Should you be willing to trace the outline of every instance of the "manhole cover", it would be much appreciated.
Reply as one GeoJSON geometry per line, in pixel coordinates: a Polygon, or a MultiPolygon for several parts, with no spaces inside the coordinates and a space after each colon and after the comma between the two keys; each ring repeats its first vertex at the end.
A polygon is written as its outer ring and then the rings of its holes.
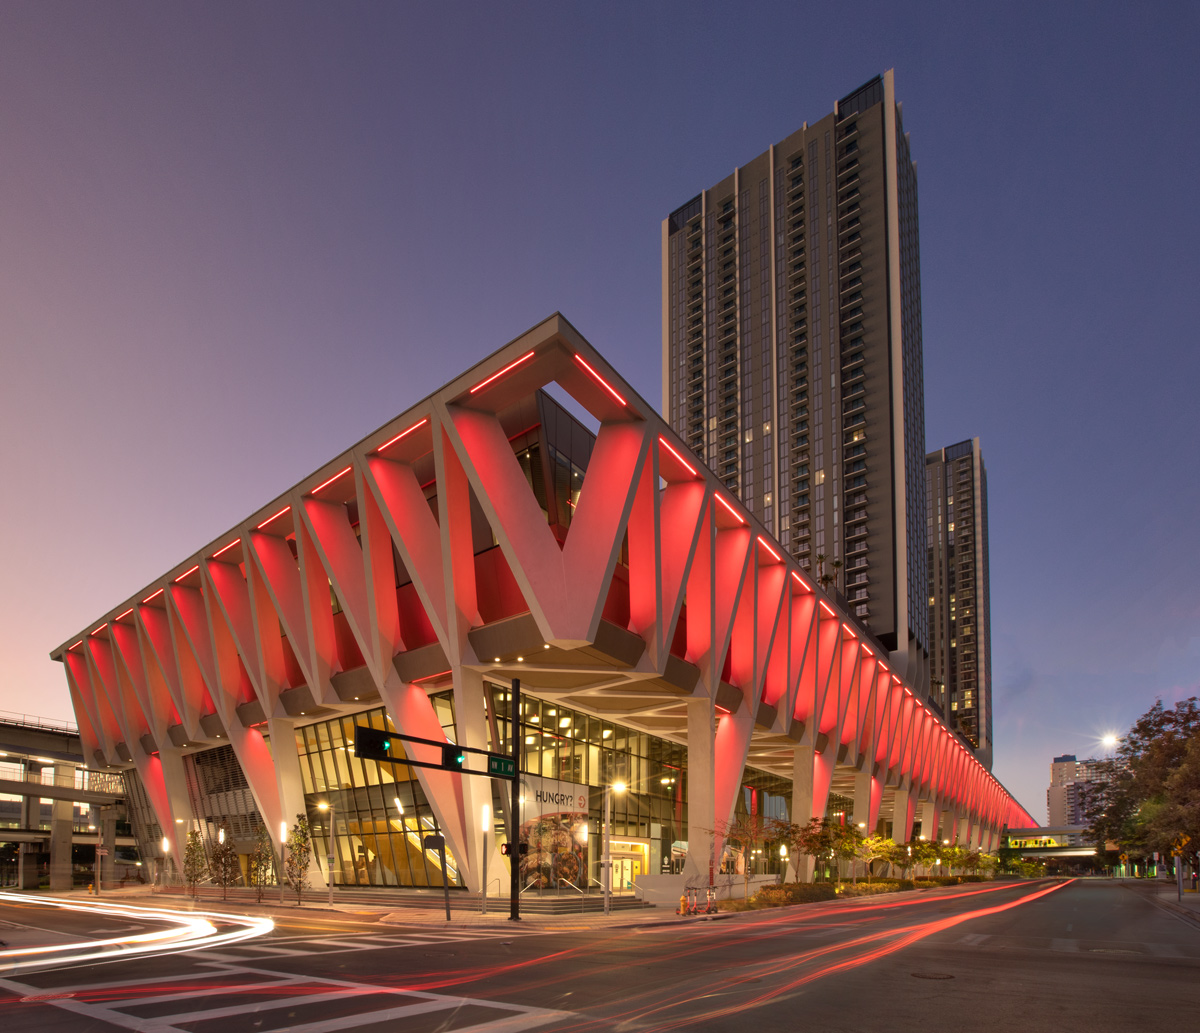
{"type": "Polygon", "coordinates": [[[910,974],[916,978],[931,980],[950,980],[955,978],[954,974],[944,973],[925,973],[915,972],[910,974]]]}

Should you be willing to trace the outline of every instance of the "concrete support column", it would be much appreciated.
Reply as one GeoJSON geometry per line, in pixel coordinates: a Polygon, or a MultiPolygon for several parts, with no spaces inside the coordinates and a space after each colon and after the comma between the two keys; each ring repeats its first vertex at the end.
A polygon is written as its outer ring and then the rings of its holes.
{"type": "MultiPolygon", "coordinates": [[[[481,881],[483,840],[481,828],[482,805],[491,806],[491,781],[485,778],[465,776],[461,778],[464,809],[465,856],[458,858],[465,884],[470,892],[480,892],[482,885],[481,881]]],[[[460,666],[455,672],[454,689],[456,733],[458,744],[483,749],[488,748],[488,735],[483,677],[480,672],[460,666]]],[[[476,755],[469,767],[478,767],[480,761],[476,755]]]]}
{"type": "MultiPolygon", "coordinates": [[[[298,817],[307,814],[303,783],[295,734],[295,721],[283,718],[270,718],[268,724],[272,759],[274,763],[282,820],[286,822],[289,834],[298,817]]],[[[323,867],[312,859],[325,848],[320,844],[314,844],[313,852],[310,856],[309,872],[310,888],[314,890],[323,890],[327,888],[323,867]]],[[[280,829],[267,827],[273,839],[278,837],[280,829]]]]}
{"type": "Polygon", "coordinates": [[[920,807],[921,821],[921,834],[928,840],[937,842],[939,831],[938,827],[939,815],[938,801],[935,797],[921,801],[920,807]]]}
{"type": "MultiPolygon", "coordinates": [[[[804,825],[814,818],[824,818],[830,790],[837,747],[830,742],[822,752],[811,745],[802,745],[795,748],[793,766],[792,823],[804,825]]],[[[793,853],[797,881],[810,882],[813,878],[816,861],[810,856],[793,853]]]]}
{"type": "Polygon", "coordinates": [[[864,836],[872,834],[874,829],[870,819],[873,784],[873,779],[870,771],[856,771],[854,777],[853,820],[856,825],[861,825],[860,831],[864,836]]]}
{"type": "MultiPolygon", "coordinates": [[[[52,808],[50,851],[50,888],[52,892],[64,892],[72,889],[72,842],[74,819],[74,805],[69,799],[53,801],[52,808]]],[[[73,785],[75,766],[71,764],[57,764],[55,768],[55,783],[59,786],[73,785]]]]}
{"type": "Polygon", "coordinates": [[[711,698],[691,698],[688,702],[688,739],[687,743],[688,783],[688,853],[684,869],[685,880],[690,884],[699,881],[701,885],[709,885],[710,876],[716,874],[717,860],[715,853],[715,729],[713,704],[711,698]]]}
{"type": "Polygon", "coordinates": [[[112,886],[114,882],[116,843],[116,815],[114,806],[106,806],[101,809],[100,820],[101,839],[103,847],[107,852],[101,859],[100,871],[102,888],[112,886]]]}
{"type": "MultiPolygon", "coordinates": [[[[18,878],[17,883],[19,889],[37,889],[39,884],[38,859],[40,849],[37,843],[23,843],[18,846],[18,878]]],[[[36,795],[24,795],[21,802],[20,824],[23,829],[37,829],[40,823],[40,798],[36,795]]],[[[27,775],[40,775],[41,766],[27,761],[25,768],[27,775]]]]}
{"type": "Polygon", "coordinates": [[[913,823],[913,813],[911,807],[911,797],[910,790],[906,788],[896,788],[894,796],[892,823],[892,839],[897,843],[905,843],[911,838],[913,823]]]}

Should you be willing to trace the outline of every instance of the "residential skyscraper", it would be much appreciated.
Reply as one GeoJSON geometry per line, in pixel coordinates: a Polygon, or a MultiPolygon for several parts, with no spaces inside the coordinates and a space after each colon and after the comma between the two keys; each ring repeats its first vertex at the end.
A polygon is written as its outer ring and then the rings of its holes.
{"type": "Polygon", "coordinates": [[[1085,825],[1087,797],[1091,786],[1109,781],[1110,774],[1101,761],[1094,759],[1077,760],[1076,755],[1064,755],[1053,758],[1051,768],[1051,783],[1047,791],[1047,807],[1050,826],[1085,825]]]}
{"type": "Polygon", "coordinates": [[[831,575],[859,620],[891,652],[893,664],[921,687],[928,685],[924,457],[924,411],[916,174],[889,70],[838,101],[833,112],[803,127],[674,211],[663,223],[663,413],[689,444],[798,559],[815,573],[831,575]]]}
{"type": "Polygon", "coordinates": [[[951,726],[969,740],[981,762],[990,770],[993,756],[988,537],[987,477],[978,437],[927,454],[926,460],[929,596],[929,647],[931,690],[951,726]]]}

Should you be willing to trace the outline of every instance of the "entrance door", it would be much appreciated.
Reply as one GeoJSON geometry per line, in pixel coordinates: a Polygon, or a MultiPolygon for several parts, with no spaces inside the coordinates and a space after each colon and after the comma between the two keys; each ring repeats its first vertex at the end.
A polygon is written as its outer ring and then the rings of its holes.
{"type": "Polygon", "coordinates": [[[638,855],[613,856],[613,892],[630,892],[636,879],[642,872],[642,858],[638,855]]]}

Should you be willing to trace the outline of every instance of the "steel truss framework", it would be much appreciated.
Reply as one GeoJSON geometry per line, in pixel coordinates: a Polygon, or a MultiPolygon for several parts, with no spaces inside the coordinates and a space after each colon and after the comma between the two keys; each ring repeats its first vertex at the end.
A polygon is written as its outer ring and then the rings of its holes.
{"type": "MultiPolygon", "coordinates": [[[[428,692],[452,686],[459,743],[486,747],[485,684],[520,676],[527,691],[688,745],[689,867],[703,871],[732,812],[747,762],[793,779],[793,821],[823,814],[832,789],[854,798],[854,818],[874,830],[882,813],[904,841],[919,818],[925,830],[971,846],[995,847],[1002,827],[1036,824],[891,666],[888,657],[790,558],[650,407],[561,316],[555,315],[374,433],[51,654],[63,664],[85,748],[103,764],[136,766],[175,857],[178,830],[193,826],[181,757],[188,751],[231,743],[269,830],[305,809],[294,726],[384,703],[399,730],[438,740],[445,738],[428,692]],[[600,427],[567,535],[555,535],[516,457],[501,417],[553,380],[596,418],[600,427]],[[519,598],[503,607],[473,552],[471,496],[481,508],[519,598]],[[413,581],[407,595],[396,590],[393,547],[413,581]],[[335,621],[331,586],[343,611],[335,621]]],[[[477,818],[485,798],[485,780],[422,768],[418,776],[470,888],[479,889],[477,818]]],[[[414,760],[436,760],[434,748],[411,747],[414,760]]]]}

